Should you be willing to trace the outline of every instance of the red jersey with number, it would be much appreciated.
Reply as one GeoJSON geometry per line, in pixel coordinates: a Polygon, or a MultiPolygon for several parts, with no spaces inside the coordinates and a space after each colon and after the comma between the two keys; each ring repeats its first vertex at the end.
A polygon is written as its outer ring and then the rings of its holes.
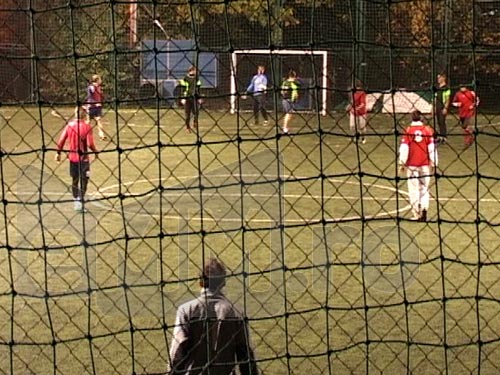
{"type": "Polygon", "coordinates": [[[352,95],[352,100],[351,113],[355,115],[356,116],[363,116],[367,114],[366,97],[366,93],[363,91],[355,91],[352,95]]]}
{"type": "Polygon", "coordinates": [[[421,123],[416,123],[406,128],[405,132],[400,143],[408,145],[408,157],[405,164],[407,166],[418,167],[431,165],[431,161],[429,153],[429,145],[434,143],[434,132],[432,128],[421,123]]]}
{"type": "Polygon", "coordinates": [[[61,152],[67,140],[69,140],[69,155],[68,157],[71,162],[88,161],[89,157],[88,152],[90,148],[93,152],[97,152],[94,141],[92,128],[90,124],[82,120],[73,119],[65,127],[57,143],[57,151],[61,152]]]}
{"type": "Polygon", "coordinates": [[[470,90],[466,90],[464,91],[460,91],[455,94],[453,101],[453,105],[457,106],[460,119],[461,118],[470,118],[474,116],[477,103],[477,98],[475,92],[470,90]]]}

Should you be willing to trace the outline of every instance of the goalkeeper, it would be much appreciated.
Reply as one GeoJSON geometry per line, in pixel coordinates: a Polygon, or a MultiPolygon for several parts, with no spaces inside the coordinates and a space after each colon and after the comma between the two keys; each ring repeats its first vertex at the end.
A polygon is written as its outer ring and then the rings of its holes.
{"type": "Polygon", "coordinates": [[[264,125],[268,125],[268,114],[266,108],[268,79],[265,73],[265,68],[263,65],[259,65],[256,73],[253,77],[246,91],[246,95],[248,94],[252,94],[253,100],[253,104],[254,124],[259,126],[259,113],[261,114],[264,120],[264,125]]]}
{"type": "Polygon", "coordinates": [[[178,82],[182,89],[181,96],[181,103],[184,107],[186,132],[191,133],[191,128],[190,124],[191,120],[191,115],[192,113],[194,118],[192,127],[197,128],[198,126],[199,108],[202,101],[199,97],[199,94],[201,86],[201,82],[197,67],[191,66],[188,70],[187,75],[178,82]]]}
{"type": "Polygon", "coordinates": [[[283,125],[283,132],[288,133],[290,128],[289,127],[294,111],[295,111],[294,106],[298,102],[299,96],[300,84],[297,78],[297,74],[294,70],[290,70],[287,77],[283,82],[281,86],[282,104],[284,114],[285,113],[283,125]]]}

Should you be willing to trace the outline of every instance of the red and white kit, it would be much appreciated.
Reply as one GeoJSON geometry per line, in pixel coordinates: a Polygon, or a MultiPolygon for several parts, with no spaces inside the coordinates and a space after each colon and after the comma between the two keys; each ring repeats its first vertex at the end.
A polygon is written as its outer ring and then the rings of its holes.
{"type": "Polygon", "coordinates": [[[399,163],[407,169],[409,199],[414,219],[421,219],[424,212],[424,217],[429,207],[430,195],[429,188],[431,173],[431,167],[437,166],[438,160],[437,150],[435,146],[434,133],[433,129],[425,124],[421,121],[412,121],[411,125],[406,129],[400,145],[399,154],[399,163]]]}

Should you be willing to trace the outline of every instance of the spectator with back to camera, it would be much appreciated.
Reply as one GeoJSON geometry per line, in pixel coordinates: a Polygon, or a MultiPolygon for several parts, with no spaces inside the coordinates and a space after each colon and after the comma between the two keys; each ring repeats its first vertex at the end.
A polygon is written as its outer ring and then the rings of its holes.
{"type": "Polygon", "coordinates": [[[200,296],[178,307],[170,352],[171,362],[171,375],[228,375],[235,374],[235,368],[239,367],[240,375],[259,375],[250,341],[246,319],[223,294],[222,290],[225,285],[226,273],[225,266],[216,259],[212,258],[204,265],[200,278],[201,291],[200,296]]]}

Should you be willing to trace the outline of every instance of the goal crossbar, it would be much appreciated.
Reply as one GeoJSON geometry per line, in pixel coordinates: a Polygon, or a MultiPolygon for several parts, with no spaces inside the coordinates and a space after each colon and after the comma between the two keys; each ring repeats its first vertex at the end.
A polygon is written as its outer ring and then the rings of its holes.
{"type": "Polygon", "coordinates": [[[320,112],[323,116],[326,115],[327,103],[327,73],[328,51],[322,50],[303,50],[281,49],[246,49],[242,50],[236,50],[232,52],[231,59],[231,67],[230,88],[231,92],[230,99],[230,110],[233,115],[236,111],[236,107],[238,95],[237,88],[236,77],[238,65],[238,60],[237,62],[238,55],[271,55],[269,56],[278,55],[301,55],[308,56],[306,55],[320,56],[322,60],[321,75],[321,99],[320,112]]]}

